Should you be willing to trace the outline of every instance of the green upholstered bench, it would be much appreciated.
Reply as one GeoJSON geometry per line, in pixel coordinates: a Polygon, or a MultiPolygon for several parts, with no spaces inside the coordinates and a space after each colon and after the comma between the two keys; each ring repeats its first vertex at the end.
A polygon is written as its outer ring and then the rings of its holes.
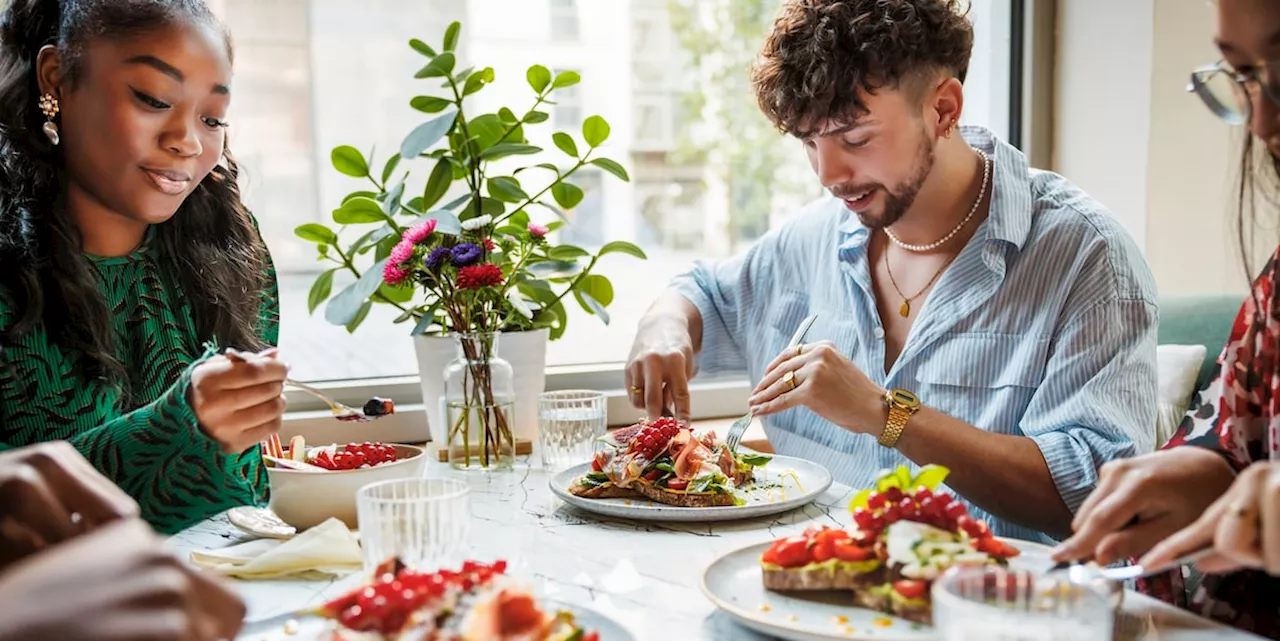
{"type": "Polygon", "coordinates": [[[1197,389],[1201,389],[1208,383],[1216,362],[1229,336],[1233,323],[1246,294],[1208,294],[1204,295],[1169,295],[1161,298],[1160,318],[1158,330],[1158,343],[1164,345],[1203,345],[1206,349],[1206,357],[1201,369],[1197,389]]]}

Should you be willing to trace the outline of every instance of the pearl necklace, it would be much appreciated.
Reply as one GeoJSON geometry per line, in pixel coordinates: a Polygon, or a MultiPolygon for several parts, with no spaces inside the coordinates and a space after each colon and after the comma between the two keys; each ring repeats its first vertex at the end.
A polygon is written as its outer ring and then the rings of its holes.
{"type": "Polygon", "coordinates": [[[988,156],[980,149],[975,149],[982,159],[983,165],[983,179],[980,192],[967,215],[959,224],[942,238],[932,243],[920,245],[909,244],[901,241],[887,226],[884,230],[891,241],[902,249],[919,253],[931,251],[943,245],[949,241],[967,225],[977,211],[985,196],[989,180],[991,167],[988,156]]]}

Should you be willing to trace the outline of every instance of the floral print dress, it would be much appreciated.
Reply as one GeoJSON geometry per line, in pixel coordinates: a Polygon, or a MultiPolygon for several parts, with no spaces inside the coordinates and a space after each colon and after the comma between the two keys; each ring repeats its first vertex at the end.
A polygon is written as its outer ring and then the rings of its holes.
{"type": "MultiPolygon", "coordinates": [[[[1256,279],[1234,322],[1230,337],[1218,361],[1218,371],[1210,384],[1197,395],[1174,436],[1162,449],[1189,445],[1207,448],[1220,453],[1238,473],[1256,461],[1280,460],[1280,303],[1274,292],[1280,261],[1279,249],[1256,279]]],[[[1257,571],[1244,571],[1226,575],[1208,575],[1192,586],[1188,572],[1174,572],[1139,583],[1139,589],[1204,616],[1271,638],[1280,639],[1280,580],[1257,571]]]]}

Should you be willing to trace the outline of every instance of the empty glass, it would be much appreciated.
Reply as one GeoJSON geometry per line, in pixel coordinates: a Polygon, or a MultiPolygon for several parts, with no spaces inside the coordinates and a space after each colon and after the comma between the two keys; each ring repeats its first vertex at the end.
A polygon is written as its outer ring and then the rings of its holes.
{"type": "Polygon", "coordinates": [[[539,397],[539,424],[540,446],[544,469],[551,471],[558,471],[572,466],[590,461],[593,453],[593,441],[604,434],[607,426],[606,401],[603,393],[589,390],[568,390],[542,393],[539,397]]]}
{"type": "Polygon", "coordinates": [[[433,571],[442,567],[458,567],[467,548],[470,518],[467,484],[456,480],[407,478],[373,483],[360,489],[357,495],[358,524],[364,555],[364,570],[369,572],[391,557],[398,557],[408,566],[419,571],[433,571]]]}
{"type": "Polygon", "coordinates": [[[934,624],[943,641],[1104,641],[1113,639],[1115,612],[1107,597],[1091,587],[1073,583],[1063,575],[1047,575],[992,566],[977,568],[954,568],[935,581],[932,591],[934,624]]]}

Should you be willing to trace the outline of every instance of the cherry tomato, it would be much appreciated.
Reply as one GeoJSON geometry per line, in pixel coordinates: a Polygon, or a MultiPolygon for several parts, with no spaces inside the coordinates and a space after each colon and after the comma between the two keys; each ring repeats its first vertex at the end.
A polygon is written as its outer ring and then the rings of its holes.
{"type": "Polygon", "coordinates": [[[842,561],[851,562],[858,562],[875,559],[875,550],[852,543],[837,542],[833,547],[833,551],[836,558],[842,561]]]}
{"type": "Polygon", "coordinates": [[[650,482],[656,481],[662,475],[662,471],[657,469],[653,469],[643,475],[644,479],[650,482]]]}
{"type": "Polygon", "coordinates": [[[927,590],[928,586],[927,582],[915,580],[900,580],[893,583],[894,590],[902,596],[908,599],[918,599],[923,598],[927,590]]]}
{"type": "Polygon", "coordinates": [[[822,563],[834,557],[834,541],[829,538],[816,540],[810,552],[813,562],[822,563]]]}
{"type": "Polygon", "coordinates": [[[762,557],[763,562],[785,568],[800,567],[808,564],[810,560],[809,540],[802,536],[792,536],[777,541],[766,551],[762,557]]]}
{"type": "Polygon", "coordinates": [[[667,480],[667,488],[676,491],[684,491],[688,486],[688,482],[689,481],[677,478],[671,478],[667,480]]]}

